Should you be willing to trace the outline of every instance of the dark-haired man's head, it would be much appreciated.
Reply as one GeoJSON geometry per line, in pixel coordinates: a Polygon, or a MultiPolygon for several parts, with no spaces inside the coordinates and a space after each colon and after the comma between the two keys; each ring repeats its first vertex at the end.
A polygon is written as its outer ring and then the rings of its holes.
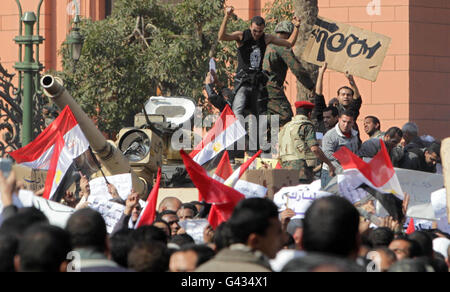
{"type": "Polygon", "coordinates": [[[339,119],[339,114],[338,109],[334,106],[330,106],[326,108],[325,108],[323,112],[323,118],[324,124],[327,130],[334,128],[337,123],[339,119]]]}
{"type": "Polygon", "coordinates": [[[189,219],[194,219],[194,218],[198,213],[197,209],[194,204],[188,203],[183,203],[180,208],[177,212],[177,215],[180,221],[183,221],[189,219]]]}
{"type": "Polygon", "coordinates": [[[399,238],[392,241],[389,245],[389,249],[391,249],[396,255],[398,261],[408,258],[412,258],[416,257],[420,255],[420,248],[417,243],[411,240],[406,237],[402,238],[399,238]]]}
{"type": "Polygon", "coordinates": [[[252,18],[250,27],[251,33],[253,37],[256,41],[260,39],[264,34],[265,24],[265,19],[259,16],[256,16],[252,18]]]}
{"type": "Polygon", "coordinates": [[[415,232],[409,235],[408,236],[409,239],[417,243],[419,247],[421,253],[417,256],[423,256],[427,257],[432,258],[434,253],[433,248],[433,244],[431,235],[429,233],[422,231],[415,231],[415,232]]]}
{"type": "Polygon", "coordinates": [[[155,220],[152,224],[152,226],[154,226],[162,230],[166,235],[168,239],[171,238],[171,230],[170,226],[166,221],[162,220],[155,220]]]}
{"type": "Polygon", "coordinates": [[[422,257],[423,258],[405,259],[404,259],[393,264],[388,271],[389,272],[415,273],[435,272],[434,268],[430,265],[428,260],[422,257]]]}
{"type": "Polygon", "coordinates": [[[299,115],[303,115],[309,118],[311,118],[312,110],[313,109],[299,107],[299,108],[296,109],[296,114],[299,115]]]}
{"type": "Polygon", "coordinates": [[[355,116],[356,116],[354,112],[350,110],[346,110],[341,112],[340,111],[339,118],[339,122],[338,120],[340,131],[344,134],[350,134],[355,122],[355,116]]]}
{"type": "Polygon", "coordinates": [[[171,229],[171,236],[172,236],[176,235],[179,229],[181,228],[179,224],[178,225],[179,219],[176,212],[174,211],[168,210],[162,211],[164,212],[159,213],[156,219],[157,221],[162,220],[168,223],[171,229]]]}
{"type": "Polygon", "coordinates": [[[180,248],[182,248],[187,245],[195,244],[195,242],[193,238],[189,235],[185,233],[183,234],[178,234],[172,237],[170,241],[170,243],[175,245],[179,247],[180,248]]]}
{"type": "Polygon", "coordinates": [[[66,229],[70,234],[72,242],[72,246],[76,249],[91,249],[102,254],[108,252],[106,224],[102,216],[97,212],[89,208],[76,211],[69,219],[66,226],[66,229]]]}
{"type": "Polygon", "coordinates": [[[395,147],[401,142],[403,135],[403,133],[401,129],[397,127],[390,127],[386,132],[384,136],[384,141],[386,146],[388,150],[389,151],[395,147]]]}
{"type": "Polygon", "coordinates": [[[133,270],[137,272],[165,272],[168,270],[169,260],[169,252],[165,244],[158,241],[150,241],[146,242],[140,242],[135,245],[131,250],[128,256],[128,267],[133,270]]]}
{"type": "Polygon", "coordinates": [[[205,245],[198,245],[192,244],[185,246],[171,255],[170,260],[169,268],[171,272],[192,272],[198,267],[209,260],[213,258],[215,254],[212,249],[205,245]]]}
{"type": "Polygon", "coordinates": [[[3,234],[9,234],[16,237],[16,238],[20,238],[23,234],[25,230],[34,224],[46,223],[48,224],[49,222],[46,216],[39,210],[33,207],[27,208],[19,208],[18,213],[4,221],[1,226],[0,231],[3,234]]]}
{"type": "Polygon", "coordinates": [[[371,137],[375,134],[374,133],[380,130],[381,126],[380,120],[377,117],[373,116],[367,116],[364,120],[364,129],[366,134],[370,137],[371,137]]]}
{"type": "Polygon", "coordinates": [[[430,167],[435,167],[437,163],[439,163],[441,158],[440,157],[440,144],[435,142],[433,142],[425,151],[425,160],[426,164],[430,167]]]}
{"type": "Polygon", "coordinates": [[[278,218],[278,210],[275,204],[270,200],[258,198],[253,198],[240,201],[235,208],[231,217],[227,223],[231,231],[233,243],[239,243],[244,244],[253,249],[261,252],[270,258],[274,258],[279,250],[281,250],[282,246],[285,241],[284,235],[281,228],[281,224],[278,218]]]}
{"type": "Polygon", "coordinates": [[[390,267],[397,261],[396,254],[391,250],[386,247],[379,247],[375,249],[374,249],[372,253],[368,254],[373,257],[369,258],[374,261],[378,262],[380,271],[383,272],[387,272],[390,267]]]}
{"type": "Polygon", "coordinates": [[[137,242],[141,242],[158,241],[164,243],[162,244],[167,244],[168,240],[168,238],[165,232],[161,229],[157,227],[149,225],[145,225],[147,226],[142,226],[133,231],[131,235],[135,243],[137,242]]]}
{"type": "Polygon", "coordinates": [[[204,203],[197,201],[191,201],[190,204],[192,204],[196,207],[197,211],[197,213],[201,213],[200,212],[204,206],[204,203]]]}
{"type": "Polygon", "coordinates": [[[216,252],[228,247],[232,244],[232,236],[231,229],[228,223],[226,222],[222,222],[216,229],[214,235],[214,239],[215,248],[216,252]]]}
{"type": "Polygon", "coordinates": [[[131,218],[132,222],[137,222],[142,211],[142,208],[140,204],[139,203],[132,209],[131,218]]]}
{"type": "Polygon", "coordinates": [[[339,99],[335,97],[336,98],[333,98],[330,100],[328,105],[331,107],[332,106],[333,106],[337,108],[339,105],[339,99]]]}
{"type": "Polygon", "coordinates": [[[403,137],[405,141],[405,145],[409,144],[411,142],[416,138],[418,137],[419,131],[418,126],[413,122],[408,122],[402,127],[403,137]]]}
{"type": "Polygon", "coordinates": [[[370,233],[369,238],[371,244],[374,248],[383,247],[388,247],[393,240],[394,238],[394,232],[390,229],[386,227],[381,227],[374,230],[370,233]]]}
{"type": "Polygon", "coordinates": [[[360,240],[359,239],[359,213],[353,205],[345,199],[337,196],[332,196],[319,199],[314,202],[307,211],[303,223],[303,227],[302,246],[305,251],[329,254],[341,257],[356,258],[358,252],[360,240]]]}
{"type": "Polygon", "coordinates": [[[111,257],[113,261],[114,261],[122,267],[127,268],[128,253],[133,246],[133,241],[131,236],[132,230],[127,229],[123,229],[111,235],[110,240],[111,257]]]}
{"type": "Polygon", "coordinates": [[[46,224],[38,224],[28,228],[23,237],[20,241],[18,255],[16,258],[16,270],[23,272],[65,272],[67,269],[67,264],[66,259],[68,254],[72,249],[70,240],[70,236],[64,229],[46,224]]]}
{"type": "Polygon", "coordinates": [[[353,89],[349,88],[351,87],[344,86],[338,89],[337,93],[340,104],[346,108],[347,107],[350,105],[353,99],[354,93],[353,89]]]}
{"type": "Polygon", "coordinates": [[[14,272],[14,256],[16,255],[19,243],[17,238],[13,235],[9,234],[4,234],[0,232],[0,273],[3,272],[14,272]]]}

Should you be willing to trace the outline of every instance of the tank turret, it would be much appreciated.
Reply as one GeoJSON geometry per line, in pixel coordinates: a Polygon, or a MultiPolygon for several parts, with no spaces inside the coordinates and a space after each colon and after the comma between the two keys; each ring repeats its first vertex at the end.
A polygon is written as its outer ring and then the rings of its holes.
{"type": "Polygon", "coordinates": [[[74,115],[77,120],[80,127],[89,142],[94,154],[105,169],[107,175],[113,175],[127,173],[131,173],[132,177],[132,183],[134,190],[140,194],[142,199],[145,199],[148,194],[152,184],[152,176],[139,177],[134,171],[130,165],[130,161],[124,156],[122,152],[117,149],[113,142],[107,141],[100,131],[63,86],[61,81],[50,75],[46,75],[40,81],[46,95],[50,97],[57,106],[61,109],[69,106],[74,115]]]}

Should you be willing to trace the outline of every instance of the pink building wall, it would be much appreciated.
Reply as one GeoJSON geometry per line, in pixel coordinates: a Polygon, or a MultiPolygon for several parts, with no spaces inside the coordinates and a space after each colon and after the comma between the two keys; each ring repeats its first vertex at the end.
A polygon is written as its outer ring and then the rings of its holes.
{"type": "MultiPolygon", "coordinates": [[[[392,126],[401,126],[408,121],[413,121],[418,124],[422,134],[430,134],[439,138],[450,137],[450,0],[319,0],[319,15],[334,20],[343,22],[392,37],[392,43],[376,82],[355,78],[364,100],[359,123],[362,130],[362,119],[368,115],[380,116],[383,131],[392,126]],[[366,6],[372,1],[381,3],[381,15],[368,15],[366,6]]],[[[41,10],[41,35],[46,39],[40,49],[40,60],[47,69],[61,69],[61,59],[57,53],[69,33],[72,16],[66,11],[71,0],[45,0],[41,10]]],[[[18,10],[15,0],[2,0],[0,14],[0,38],[2,42],[0,49],[0,62],[11,72],[15,72],[13,65],[18,59],[18,46],[12,41],[18,34],[18,10]]],[[[226,4],[235,6],[237,15],[247,20],[255,15],[261,14],[261,10],[269,0],[228,0],[226,4]]],[[[105,0],[80,0],[80,11],[82,16],[97,20],[105,17],[105,0]]],[[[337,88],[348,83],[344,74],[328,70],[324,82],[324,92],[327,100],[335,97],[337,88]]],[[[291,101],[295,101],[296,95],[295,78],[290,74],[287,79],[288,85],[286,92],[291,101]]],[[[39,0],[21,0],[24,12],[36,10],[39,0]]],[[[365,132],[361,137],[366,138],[365,132]]]]}
{"type": "MultiPolygon", "coordinates": [[[[45,70],[52,69],[60,70],[62,67],[60,58],[58,52],[70,31],[70,23],[73,17],[69,12],[71,6],[72,0],[44,0],[43,4],[41,8],[40,33],[45,39],[44,43],[40,47],[40,62],[45,66],[45,70]]],[[[19,11],[15,0],[2,0],[0,14],[0,40],[2,40],[2,45],[0,48],[0,61],[5,68],[10,72],[15,72],[13,66],[18,60],[18,47],[13,40],[18,35],[19,21],[19,11]]],[[[105,0],[80,0],[80,13],[83,17],[87,17],[96,20],[104,18],[105,12],[105,0]]],[[[36,13],[39,0],[20,0],[24,13],[30,11],[36,13]]],[[[36,32],[36,24],[34,28],[36,32]]]]}
{"type": "MultiPolygon", "coordinates": [[[[383,131],[392,126],[402,127],[405,122],[412,121],[418,124],[421,134],[430,134],[440,139],[450,136],[450,73],[450,42],[450,0],[319,0],[319,16],[342,22],[391,37],[392,41],[376,83],[359,78],[355,78],[363,99],[359,124],[361,131],[364,117],[368,115],[374,115],[380,118],[383,131]],[[380,2],[380,14],[368,13],[367,9],[368,3],[380,2]]],[[[244,19],[261,14],[260,10],[253,7],[263,7],[268,0],[231,0],[226,3],[236,7],[237,14],[244,19]]],[[[345,76],[341,73],[328,70],[324,79],[324,93],[327,101],[336,96],[336,92],[339,87],[348,83],[345,76]]],[[[290,73],[287,78],[288,85],[286,91],[290,101],[294,102],[296,98],[295,78],[290,73]]],[[[362,139],[368,138],[366,134],[362,132],[362,139]]]]}

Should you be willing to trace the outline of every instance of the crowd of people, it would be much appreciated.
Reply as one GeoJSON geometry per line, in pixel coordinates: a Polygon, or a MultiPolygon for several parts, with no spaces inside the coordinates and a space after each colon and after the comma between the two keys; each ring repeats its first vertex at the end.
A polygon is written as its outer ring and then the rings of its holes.
{"type": "MultiPolygon", "coordinates": [[[[138,227],[137,223],[142,210],[137,193],[133,192],[122,203],[114,186],[109,185],[109,196],[125,206],[122,216],[109,235],[103,216],[89,208],[90,187],[88,177],[81,176],[79,194],[67,193],[63,203],[76,209],[63,228],[50,225],[49,220],[42,212],[34,208],[18,208],[13,204],[15,195],[21,187],[13,172],[6,178],[0,172],[0,190],[2,207],[0,234],[0,272],[22,271],[45,272],[71,271],[92,272],[271,272],[362,272],[366,271],[419,272],[448,272],[450,265],[450,235],[436,229],[417,231],[406,235],[402,227],[404,222],[395,221],[392,217],[381,218],[379,226],[374,226],[360,214],[360,208],[375,213],[372,201],[356,206],[340,196],[331,196],[315,200],[306,212],[303,219],[291,219],[296,213],[290,209],[279,212],[278,207],[268,198],[252,198],[239,201],[230,218],[214,229],[210,225],[203,230],[203,243],[199,244],[182,228],[180,222],[192,219],[207,219],[211,205],[201,202],[182,202],[175,195],[161,200],[152,224],[138,227]]],[[[356,123],[363,101],[353,76],[346,74],[350,85],[338,89],[336,98],[331,99],[327,106],[323,92],[323,77],[328,65],[321,66],[316,82],[305,72],[291,49],[297,40],[299,21],[280,23],[275,30],[276,35],[264,34],[265,22],[261,17],[254,17],[249,30],[227,34],[226,25],[233,12],[233,8],[227,8],[219,35],[220,40],[238,42],[239,62],[234,91],[218,89],[211,78],[207,78],[206,90],[210,101],[221,111],[228,103],[236,114],[243,114],[246,109],[257,115],[263,114],[280,115],[279,155],[283,168],[299,170],[300,183],[309,183],[320,177],[323,188],[343,169],[333,154],[344,146],[364,159],[374,157],[384,143],[389,152],[393,165],[397,167],[436,173],[440,157],[439,143],[430,137],[420,138],[417,124],[409,123],[383,131],[379,118],[372,116],[364,117],[364,130],[370,138],[363,143],[356,123]],[[295,117],[283,88],[288,67],[306,88],[315,91],[311,101],[297,102],[295,117]]],[[[405,217],[408,203],[405,199],[403,211],[405,217]]]]}
{"type": "MultiPolygon", "coordinates": [[[[206,91],[210,102],[221,111],[229,103],[236,116],[251,115],[258,117],[262,115],[270,116],[277,115],[279,119],[278,156],[285,168],[300,170],[300,183],[309,183],[319,177],[322,181],[322,187],[325,187],[335,173],[343,170],[334,155],[343,145],[362,158],[370,159],[375,156],[381,148],[380,138],[388,150],[394,167],[427,172],[437,173],[436,165],[440,163],[440,142],[428,135],[419,136],[419,127],[413,122],[383,130],[379,117],[371,115],[364,118],[364,131],[370,138],[363,143],[357,122],[363,103],[363,99],[353,76],[345,72],[350,86],[342,86],[337,91],[337,97],[331,98],[327,105],[323,92],[323,81],[327,66],[326,61],[319,69],[317,80],[313,81],[291,49],[297,38],[300,21],[294,17],[293,23],[285,20],[276,26],[274,35],[264,33],[265,23],[264,19],[258,16],[252,18],[250,29],[226,34],[226,25],[233,12],[232,8],[226,8],[225,15],[219,35],[219,40],[236,42],[238,47],[238,67],[235,79],[234,92],[218,83],[218,77],[210,78],[211,71],[205,81],[206,91]],[[300,83],[313,93],[305,98],[306,102],[295,102],[296,112],[295,118],[291,105],[284,92],[284,85],[288,69],[292,72],[300,83]]],[[[259,133],[264,133],[268,129],[259,129],[259,133]]]]}
{"type": "Polygon", "coordinates": [[[177,197],[168,197],[160,202],[154,222],[150,225],[133,228],[140,211],[135,193],[129,196],[123,216],[111,234],[107,234],[105,221],[99,213],[85,206],[79,206],[77,211],[71,215],[64,228],[49,225],[49,220],[42,212],[34,208],[18,208],[13,205],[13,193],[17,191],[13,172],[7,179],[0,173],[0,188],[3,207],[2,217],[3,221],[0,230],[0,272],[22,271],[33,272],[128,272],[132,271],[143,272],[281,272],[368,272],[445,272],[449,271],[450,235],[438,230],[417,231],[406,236],[392,218],[386,218],[378,228],[369,228],[369,222],[362,218],[356,207],[342,197],[332,196],[316,200],[306,212],[304,219],[290,219],[294,213],[289,208],[280,214],[277,207],[271,200],[264,198],[243,199],[235,208],[230,219],[224,222],[214,230],[209,226],[203,231],[203,243],[198,243],[180,227],[182,221],[192,219],[207,218],[209,205],[199,202],[182,203],[177,197]]]}

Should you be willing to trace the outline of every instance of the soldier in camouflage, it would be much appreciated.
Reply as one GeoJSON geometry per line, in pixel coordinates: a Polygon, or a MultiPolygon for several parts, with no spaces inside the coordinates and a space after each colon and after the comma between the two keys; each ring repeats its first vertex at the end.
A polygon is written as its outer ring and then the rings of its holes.
{"type": "MultiPolygon", "coordinates": [[[[296,57],[293,52],[292,49],[270,44],[266,50],[263,63],[263,70],[267,72],[269,79],[267,85],[267,89],[269,98],[268,105],[268,115],[280,115],[280,128],[290,121],[292,120],[293,114],[291,106],[284,92],[284,84],[288,68],[289,68],[301,83],[311,91],[315,84],[296,57]]],[[[283,21],[277,25],[275,32],[279,38],[288,39],[293,32],[294,26],[290,21],[283,21]]]]}
{"type": "Polygon", "coordinates": [[[279,135],[279,150],[283,168],[299,170],[299,180],[301,184],[310,184],[314,179],[313,168],[315,165],[317,159],[325,163],[329,166],[331,176],[334,176],[335,167],[332,164],[322,151],[316,138],[316,133],[311,119],[312,111],[315,105],[309,102],[302,101],[300,102],[296,102],[297,114],[281,131],[279,135]]]}

